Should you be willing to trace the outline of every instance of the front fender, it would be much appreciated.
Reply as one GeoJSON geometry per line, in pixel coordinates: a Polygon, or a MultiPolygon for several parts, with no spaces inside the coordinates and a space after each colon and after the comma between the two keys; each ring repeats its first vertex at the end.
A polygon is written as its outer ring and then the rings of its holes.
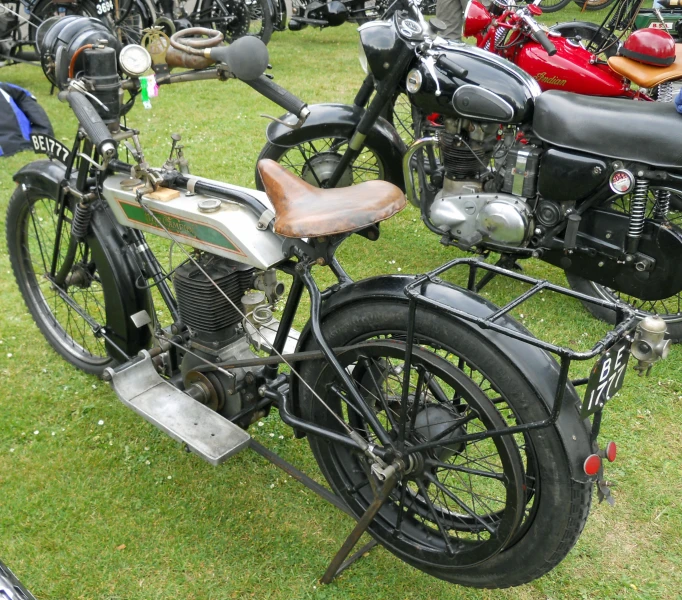
{"type": "MultiPolygon", "coordinates": [[[[501,351],[514,362],[515,367],[542,400],[549,415],[552,409],[559,378],[559,365],[549,353],[523,342],[493,331],[481,329],[475,324],[462,321],[465,326],[469,327],[501,351]]],[[[572,477],[578,481],[591,481],[584,473],[583,464],[586,454],[591,451],[589,431],[586,423],[579,418],[579,399],[572,385],[568,384],[565,391],[563,408],[555,425],[571,467],[572,477]]],[[[406,286],[414,281],[415,276],[379,276],[354,283],[333,294],[322,306],[321,322],[328,315],[342,307],[372,299],[388,298],[407,303],[408,299],[404,291],[406,286]]],[[[442,304],[454,307],[480,317],[486,317],[499,308],[482,297],[462,288],[442,282],[426,284],[424,295],[442,304]]],[[[506,314],[497,322],[511,329],[527,334],[531,333],[506,314]]],[[[297,351],[305,350],[314,341],[307,325],[301,335],[297,351]]],[[[297,389],[292,385],[293,399],[297,399],[297,389]]]]}
{"type": "MultiPolygon", "coordinates": [[[[150,334],[147,328],[138,329],[129,317],[141,310],[149,310],[152,305],[149,291],[137,289],[136,282],[141,274],[130,253],[125,238],[129,230],[118,223],[106,204],[101,201],[93,204],[90,232],[86,239],[98,269],[105,301],[107,334],[126,354],[133,356],[140,350],[149,346],[150,334]]],[[[48,160],[38,160],[23,167],[13,176],[16,183],[43,194],[49,198],[58,198],[62,183],[65,179],[66,167],[60,163],[48,160]]],[[[118,360],[125,360],[114,348],[107,344],[107,349],[111,356],[118,360]]]]}
{"type": "MultiPolygon", "coordinates": [[[[309,105],[310,114],[304,124],[299,129],[293,129],[275,121],[271,122],[266,129],[266,137],[271,144],[284,147],[293,147],[304,142],[323,137],[337,137],[350,139],[364,113],[364,109],[356,105],[334,104],[309,105]]],[[[365,146],[373,150],[381,160],[384,167],[384,179],[394,184],[404,191],[405,187],[402,171],[402,160],[407,148],[393,126],[385,119],[380,117],[374,124],[365,141],[365,146]]],[[[287,113],[281,120],[292,125],[297,122],[297,117],[287,113]]]]}

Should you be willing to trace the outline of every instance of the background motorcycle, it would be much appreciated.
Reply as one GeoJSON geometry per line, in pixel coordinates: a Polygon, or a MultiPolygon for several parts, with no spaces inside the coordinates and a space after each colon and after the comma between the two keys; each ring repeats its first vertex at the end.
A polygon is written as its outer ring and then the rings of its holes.
{"type": "MultiPolygon", "coordinates": [[[[311,448],[330,486],[359,518],[380,494],[378,518],[371,520],[370,533],[399,558],[434,577],[477,587],[504,587],[532,580],[555,566],[576,542],[588,514],[593,477],[615,450],[595,446],[602,406],[591,404],[581,417],[573,387],[566,382],[572,353],[534,339],[507,315],[497,315],[492,328],[477,328],[476,322],[497,310],[472,292],[425,277],[379,277],[354,284],[333,256],[337,247],[355,231],[375,239],[377,222],[405,207],[405,196],[393,185],[376,182],[346,192],[315,190],[270,161],[258,164],[268,195],[188,174],[186,159],[173,150],[162,169],[148,166],[136,131],[118,124],[118,86],[133,86],[152,61],[139,46],[122,50],[119,64],[131,79],[121,84],[112,47],[84,50],[67,44],[55,63],[57,78],[64,60],[80,78],[57,80],[82,127],[71,150],[51,139],[40,142],[54,160],[31,162],[14,175],[17,185],[7,212],[7,241],[12,268],[29,311],[52,347],[76,367],[108,379],[122,401],[214,465],[248,446],[250,437],[244,430],[276,405],[284,422],[309,435],[311,448]],[[170,273],[163,273],[143,231],[195,249],[170,273]],[[291,327],[304,287],[311,298],[310,318],[291,355],[291,327]],[[277,271],[294,277],[280,324],[272,315],[272,305],[285,292],[277,271]],[[328,266],[338,282],[322,293],[311,275],[313,265],[328,266]],[[173,320],[166,325],[156,322],[151,290],[155,288],[173,320]],[[452,472],[465,473],[468,492],[451,488],[452,472]],[[116,159],[119,143],[126,144],[135,165],[116,159]],[[599,414],[591,431],[586,417],[592,409],[599,414]],[[561,368],[545,350],[560,352],[561,368]],[[277,370],[282,363],[294,377],[277,370]]],[[[269,62],[264,45],[248,37],[228,47],[211,48],[210,57],[222,65],[214,70],[159,77],[159,83],[236,76],[275,100],[303,121],[309,113],[305,104],[261,75],[269,62]]],[[[636,318],[622,312],[623,322],[581,358],[608,351],[625,352],[636,318]]]]}
{"type": "MultiPolygon", "coordinates": [[[[312,184],[330,188],[376,178],[407,186],[408,196],[421,208],[423,221],[448,244],[483,253],[500,252],[504,263],[511,266],[516,258],[537,256],[564,269],[572,287],[596,298],[622,299],[636,307],[640,314],[659,313],[667,320],[673,340],[682,339],[681,276],[675,265],[682,238],[677,222],[679,214],[669,208],[670,195],[682,193],[676,147],[680,118],[672,104],[595,98],[554,92],[542,95],[536,80],[514,65],[486,51],[460,44],[430,42],[431,31],[412,14],[399,11],[391,21],[369,23],[360,28],[362,59],[370,72],[352,106],[312,105],[310,119],[297,131],[278,123],[270,124],[261,157],[277,160],[312,184]],[[396,130],[380,115],[399,91],[406,91],[417,114],[428,117],[420,122],[416,141],[408,154],[396,130]],[[397,169],[399,156],[404,156],[406,180],[397,169]],[[617,187],[615,180],[622,176],[628,178],[626,187],[617,187]],[[413,186],[413,168],[418,172],[413,186]]],[[[539,27],[534,34],[550,52],[553,45],[539,27]]],[[[600,318],[610,317],[598,308],[587,307],[600,318]]]]}
{"type": "Polygon", "coordinates": [[[220,31],[228,42],[244,36],[256,36],[266,44],[270,41],[275,25],[275,0],[156,0],[156,9],[160,17],[154,23],[162,27],[167,35],[171,36],[174,32],[193,27],[202,27],[220,31]]]}
{"type": "Polygon", "coordinates": [[[534,18],[543,13],[538,2],[519,8],[514,3],[493,2],[489,10],[477,0],[470,0],[465,13],[464,36],[475,37],[477,46],[507,58],[535,78],[543,90],[556,89],[583,94],[609,97],[650,98],[671,102],[674,94],[673,82],[680,79],[682,72],[676,62],[668,67],[643,66],[640,62],[620,56],[615,56],[620,44],[619,38],[605,30],[599,30],[586,40],[587,49],[582,42],[582,25],[573,23],[560,24],[550,30],[550,36],[554,49],[549,52],[534,37],[536,31],[541,27],[534,18]],[[595,46],[594,51],[590,50],[591,44],[595,46]],[[599,57],[606,56],[606,61],[599,57]]]}
{"type": "Polygon", "coordinates": [[[9,60],[18,62],[39,60],[39,50],[35,49],[37,28],[47,20],[51,23],[66,16],[88,16],[99,20],[116,33],[117,38],[123,43],[139,43],[142,29],[152,25],[157,17],[151,0],[121,0],[115,4],[112,0],[4,0],[0,5],[0,60],[9,60]]]}
{"type": "MultiPolygon", "coordinates": [[[[557,24],[550,29],[560,32],[566,37],[580,36],[590,50],[599,55],[598,47],[603,41],[615,36],[617,41],[621,40],[627,35],[633,31],[650,27],[668,31],[674,38],[676,42],[682,41],[682,10],[676,0],[663,0],[660,4],[664,7],[659,9],[643,8],[644,0],[619,0],[611,9],[600,24],[584,21],[574,21],[557,24]]],[[[551,12],[547,0],[543,0],[542,5],[543,12],[551,12]]]]}

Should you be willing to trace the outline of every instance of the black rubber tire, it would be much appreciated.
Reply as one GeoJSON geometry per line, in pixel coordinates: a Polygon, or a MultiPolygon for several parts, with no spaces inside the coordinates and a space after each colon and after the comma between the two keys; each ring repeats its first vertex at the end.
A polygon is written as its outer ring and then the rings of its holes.
{"type": "Polygon", "coordinates": [[[606,8],[612,4],[616,0],[574,0],[575,4],[581,8],[587,11],[598,11],[606,8]]]}
{"type": "Polygon", "coordinates": [[[246,32],[231,37],[228,41],[234,41],[234,39],[248,35],[253,35],[259,38],[263,43],[267,45],[271,39],[274,28],[271,7],[268,0],[250,0],[251,8],[246,4],[245,0],[238,1],[245,4],[247,12],[255,10],[262,20],[261,29],[259,33],[250,33],[250,20],[246,32]]]}
{"type": "MultiPolygon", "coordinates": [[[[6,238],[10,262],[19,288],[25,303],[39,329],[54,350],[70,363],[84,372],[100,376],[106,367],[115,366],[115,362],[107,353],[103,342],[93,341],[94,347],[100,349],[102,354],[95,355],[85,348],[93,347],[87,344],[89,328],[78,314],[72,313],[82,321],[71,325],[71,331],[82,332],[87,345],[78,344],[68,332],[68,323],[66,329],[55,316],[41,288],[38,275],[31,264],[27,241],[28,215],[38,201],[43,200],[56,203],[57,199],[48,194],[34,191],[29,186],[24,193],[19,186],[10,199],[6,216],[6,238]]],[[[91,248],[98,243],[96,236],[88,236],[87,246],[91,248]]],[[[63,230],[64,241],[70,237],[69,224],[65,224],[63,230]]],[[[63,300],[55,300],[55,310],[60,310],[63,300]]],[[[51,249],[47,249],[45,255],[51,256],[51,249]]],[[[106,325],[105,319],[100,319],[100,325],[106,325]]],[[[93,275],[98,271],[94,265],[93,275]]],[[[97,289],[102,288],[99,281],[97,289]]],[[[103,298],[102,305],[107,304],[103,298]]],[[[106,306],[102,307],[106,314],[106,306]]]]}
{"type": "MultiPolygon", "coordinates": [[[[502,588],[524,584],[544,575],[558,564],[575,544],[585,524],[591,504],[591,483],[573,480],[568,460],[557,429],[551,427],[528,434],[534,458],[537,462],[537,497],[531,513],[507,548],[486,561],[473,567],[430,567],[417,561],[413,555],[396,551],[391,534],[375,525],[371,532],[387,549],[409,564],[438,578],[469,587],[486,588],[502,588]]],[[[467,365],[473,365],[490,380],[513,409],[517,422],[530,422],[547,418],[547,407],[515,367],[514,358],[505,355],[470,327],[436,312],[417,310],[416,337],[422,342],[438,342],[443,349],[465,358],[467,365]]],[[[355,343],[379,335],[404,335],[399,326],[407,322],[407,303],[384,299],[373,299],[344,306],[329,314],[322,323],[324,335],[332,347],[355,343]]],[[[337,454],[339,446],[310,435],[309,443],[322,472],[334,491],[344,499],[359,518],[362,509],[342,484],[344,477],[338,470],[337,454]]],[[[300,404],[302,417],[332,428],[336,424],[327,411],[301,385],[300,404]]],[[[301,375],[310,385],[314,385],[325,365],[318,362],[306,362],[301,365],[301,375]]],[[[564,408],[576,422],[576,426],[586,426],[580,421],[577,395],[568,387],[564,408]]],[[[315,347],[311,342],[305,349],[315,347]]]]}
{"type": "Polygon", "coordinates": [[[563,9],[570,4],[571,0],[558,0],[554,1],[550,0],[547,2],[542,2],[541,6],[543,13],[550,13],[557,12],[563,9]]]}
{"type": "MultiPolygon", "coordinates": [[[[288,151],[292,150],[292,148],[279,145],[267,142],[261,151],[257,162],[263,159],[270,159],[279,163],[282,158],[288,151]]],[[[261,178],[257,168],[256,169],[255,177],[257,190],[264,190],[261,178]]],[[[366,145],[364,151],[372,152],[380,162],[381,158],[379,152],[366,145]]],[[[380,176],[376,179],[382,179],[386,168],[382,162],[379,166],[380,176]]],[[[348,141],[347,138],[341,136],[329,136],[330,140],[333,137],[333,139],[348,141]]],[[[310,141],[313,141],[327,138],[316,138],[310,141]]],[[[309,183],[316,185],[312,180],[309,183]]],[[[359,182],[353,181],[351,185],[359,182]]],[[[307,141],[300,144],[308,143],[307,141]]],[[[294,173],[299,176],[299,173],[294,173]]]]}

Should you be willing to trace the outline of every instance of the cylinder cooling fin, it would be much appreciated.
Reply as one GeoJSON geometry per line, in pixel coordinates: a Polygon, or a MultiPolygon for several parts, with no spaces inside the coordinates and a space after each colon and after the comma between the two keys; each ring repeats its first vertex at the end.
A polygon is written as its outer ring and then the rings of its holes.
{"type": "Polygon", "coordinates": [[[230,329],[240,322],[242,317],[235,307],[240,307],[243,294],[253,286],[255,269],[226,259],[210,255],[203,255],[199,261],[200,269],[192,263],[187,263],[181,266],[175,271],[174,284],[181,321],[197,334],[198,338],[210,341],[222,341],[231,338],[230,329]],[[209,279],[206,275],[210,277],[233,303],[230,303],[209,279]]]}

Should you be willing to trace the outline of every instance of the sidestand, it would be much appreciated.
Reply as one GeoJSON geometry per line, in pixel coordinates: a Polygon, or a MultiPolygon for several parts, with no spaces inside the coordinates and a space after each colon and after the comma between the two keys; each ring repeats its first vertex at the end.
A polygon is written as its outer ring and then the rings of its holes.
{"type": "MultiPolygon", "coordinates": [[[[320,580],[321,584],[328,584],[378,544],[377,540],[372,540],[347,558],[369,526],[395,487],[397,482],[395,474],[386,480],[379,490],[374,489],[375,498],[334,557],[320,580]]],[[[288,474],[325,500],[338,508],[351,517],[355,518],[348,508],[338,496],[325,488],[287,461],[251,438],[249,447],[267,460],[288,474]]]]}

